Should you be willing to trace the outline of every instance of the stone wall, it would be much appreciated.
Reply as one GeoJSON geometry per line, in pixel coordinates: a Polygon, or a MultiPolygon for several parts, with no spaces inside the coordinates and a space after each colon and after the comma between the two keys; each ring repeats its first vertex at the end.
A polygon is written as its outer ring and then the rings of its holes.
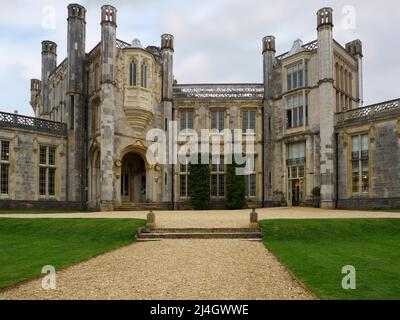
{"type": "Polygon", "coordinates": [[[400,150],[399,119],[395,117],[392,119],[375,119],[375,121],[357,123],[353,124],[351,122],[337,129],[339,137],[338,148],[338,193],[339,191],[338,204],[339,208],[400,208],[400,150]],[[369,159],[370,181],[369,193],[364,194],[353,194],[351,188],[351,136],[359,133],[369,135],[369,159]]]}
{"type": "MultiPolygon", "coordinates": [[[[64,136],[41,133],[36,132],[32,130],[27,130],[8,128],[0,128],[0,140],[10,141],[9,192],[7,195],[1,195],[1,200],[36,201],[40,200],[63,201],[67,200],[66,182],[67,184],[66,139],[64,136]],[[55,195],[47,198],[39,195],[39,155],[40,145],[56,147],[56,167],[55,190],[55,195]]],[[[0,207],[4,206],[5,202],[1,201],[0,207]]]]}

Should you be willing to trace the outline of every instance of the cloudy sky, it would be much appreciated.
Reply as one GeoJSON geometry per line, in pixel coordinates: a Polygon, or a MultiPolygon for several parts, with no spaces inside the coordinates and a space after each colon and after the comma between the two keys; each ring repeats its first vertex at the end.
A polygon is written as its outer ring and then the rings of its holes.
{"type": "MultiPolygon", "coordinates": [[[[240,82],[262,82],[261,38],[271,34],[276,36],[278,54],[289,50],[294,40],[299,38],[306,42],[316,39],[316,11],[326,5],[334,8],[334,37],[342,44],[358,38],[364,42],[364,63],[365,103],[369,104],[400,97],[400,87],[398,83],[400,71],[399,55],[400,49],[399,23],[400,19],[400,2],[396,0],[345,0],[326,1],[308,0],[297,1],[289,0],[201,0],[111,0],[107,2],[118,8],[118,38],[128,42],[137,37],[146,45],[159,45],[161,33],[172,33],[175,37],[175,76],[179,83],[240,82]]],[[[0,111],[12,112],[17,109],[20,114],[33,115],[29,102],[30,78],[40,78],[41,40],[52,40],[58,44],[58,63],[66,56],[66,22],[68,1],[52,0],[1,0],[3,14],[0,20],[0,111]]],[[[100,41],[100,7],[107,1],[82,0],[78,2],[87,8],[87,53],[100,41]]]]}

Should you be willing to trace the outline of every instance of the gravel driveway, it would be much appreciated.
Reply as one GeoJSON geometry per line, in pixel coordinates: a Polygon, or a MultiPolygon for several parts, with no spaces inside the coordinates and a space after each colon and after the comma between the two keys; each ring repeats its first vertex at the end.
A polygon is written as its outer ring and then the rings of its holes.
{"type": "Polygon", "coordinates": [[[263,245],[262,243],[242,240],[165,240],[154,242],[140,242],[97,257],[60,271],[57,275],[57,290],[45,291],[41,289],[41,280],[34,280],[7,291],[0,292],[0,299],[161,299],[228,299],[315,299],[312,295],[302,287],[263,245]]]}

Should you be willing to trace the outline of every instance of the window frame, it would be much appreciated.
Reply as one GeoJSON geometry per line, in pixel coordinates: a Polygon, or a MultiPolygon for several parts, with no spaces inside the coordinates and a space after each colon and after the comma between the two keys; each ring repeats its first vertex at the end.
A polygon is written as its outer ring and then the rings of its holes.
{"type": "Polygon", "coordinates": [[[307,82],[307,61],[303,60],[300,62],[298,62],[290,65],[286,67],[286,78],[287,91],[292,91],[301,88],[305,87],[307,82]]]}
{"type": "Polygon", "coordinates": [[[190,194],[189,185],[190,165],[189,163],[185,164],[179,163],[179,197],[182,199],[189,199],[190,194]],[[182,177],[185,181],[184,191],[182,188],[182,177]],[[181,169],[183,168],[184,170],[181,169]]]}
{"type": "Polygon", "coordinates": [[[370,192],[371,188],[371,179],[370,156],[370,138],[368,132],[363,132],[361,133],[352,134],[349,139],[350,143],[349,156],[349,186],[350,192],[352,196],[368,196],[370,192]],[[364,190],[364,176],[367,176],[367,183],[366,190],[364,190]],[[357,185],[354,184],[355,180],[355,172],[357,175],[357,185]],[[358,140],[356,149],[354,144],[355,138],[358,140]],[[357,191],[355,191],[355,186],[357,187],[357,191]],[[363,149],[366,145],[367,149],[363,149]],[[366,167],[367,171],[364,170],[366,167]],[[366,162],[366,166],[364,165],[366,162]]]}
{"type": "Polygon", "coordinates": [[[241,114],[242,126],[242,133],[245,134],[254,134],[256,133],[257,125],[257,110],[242,110],[241,114]],[[252,115],[254,115],[254,124],[252,127],[252,115]]]}
{"type": "Polygon", "coordinates": [[[297,94],[289,96],[285,98],[285,115],[286,129],[293,129],[303,127],[307,124],[308,110],[308,95],[303,92],[297,94]]]}
{"type": "Polygon", "coordinates": [[[57,195],[56,179],[57,171],[57,147],[52,145],[39,144],[39,156],[38,163],[39,167],[38,178],[38,193],[40,198],[55,198],[57,195]],[[43,149],[45,153],[43,158],[43,149]]]}
{"type": "Polygon", "coordinates": [[[226,192],[226,168],[223,155],[221,155],[218,160],[216,165],[213,163],[213,159],[215,159],[215,157],[211,157],[210,166],[210,194],[212,198],[225,198],[226,192]],[[213,178],[215,177],[216,184],[215,187],[215,193],[214,191],[213,178]]]}
{"type": "Polygon", "coordinates": [[[138,85],[137,76],[137,65],[136,61],[131,61],[129,65],[129,86],[131,87],[135,87],[138,85]]]}
{"type": "Polygon", "coordinates": [[[195,115],[194,110],[180,110],[179,113],[179,131],[194,130],[194,121],[195,115]],[[183,124],[184,121],[184,126],[182,126],[183,124]],[[188,125],[191,124],[191,126],[188,125]],[[191,115],[190,117],[188,116],[191,115]]]}
{"type": "Polygon", "coordinates": [[[0,140],[0,196],[5,197],[9,195],[10,191],[10,166],[11,150],[10,145],[11,147],[11,142],[8,140],[0,140]],[[6,149],[6,151],[3,150],[6,149]]]}
{"type": "Polygon", "coordinates": [[[225,117],[226,115],[225,110],[211,110],[210,113],[210,129],[213,130],[217,130],[220,132],[224,130],[225,128],[225,117]],[[215,124],[213,117],[215,114],[215,124]]]}

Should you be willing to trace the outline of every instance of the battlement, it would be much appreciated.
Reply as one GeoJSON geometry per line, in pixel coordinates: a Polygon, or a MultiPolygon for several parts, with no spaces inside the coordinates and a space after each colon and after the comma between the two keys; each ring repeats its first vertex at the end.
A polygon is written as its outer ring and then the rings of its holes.
{"type": "Polygon", "coordinates": [[[56,55],[57,53],[57,44],[51,41],[46,40],[42,42],[42,54],[46,54],[48,53],[56,55]]]}
{"type": "Polygon", "coordinates": [[[84,20],[85,20],[86,14],[86,9],[82,6],[78,4],[70,4],[68,7],[68,18],[78,18],[84,20]]]}
{"type": "Polygon", "coordinates": [[[161,50],[167,49],[174,50],[174,36],[170,34],[163,34],[161,37],[161,50]]]}
{"type": "Polygon", "coordinates": [[[328,26],[333,27],[333,9],[328,7],[318,10],[317,15],[317,23],[318,29],[324,26],[328,26]]]}
{"type": "Polygon", "coordinates": [[[263,53],[268,52],[276,52],[275,41],[275,37],[273,36],[267,36],[262,39],[263,46],[263,53]]]}
{"type": "Polygon", "coordinates": [[[101,9],[102,13],[101,22],[101,24],[110,24],[116,26],[117,21],[116,19],[117,9],[114,7],[110,5],[104,5],[101,9]]]}

